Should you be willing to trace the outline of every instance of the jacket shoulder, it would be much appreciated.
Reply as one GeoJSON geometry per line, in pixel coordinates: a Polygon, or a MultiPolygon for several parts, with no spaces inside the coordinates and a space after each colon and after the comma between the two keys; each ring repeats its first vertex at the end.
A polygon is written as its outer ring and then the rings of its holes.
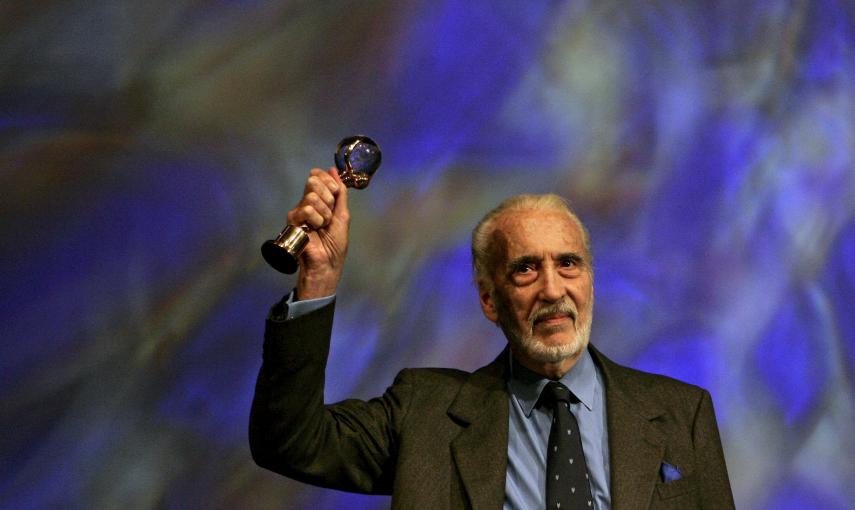
{"type": "Polygon", "coordinates": [[[400,371],[395,379],[395,384],[409,384],[418,389],[428,389],[432,392],[452,391],[456,394],[460,387],[468,380],[472,373],[463,370],[450,368],[407,368],[400,371]]]}
{"type": "Polygon", "coordinates": [[[594,349],[593,353],[595,360],[605,376],[607,388],[611,388],[626,399],[648,409],[655,408],[664,409],[673,412],[677,410],[684,412],[693,413],[703,400],[710,399],[708,391],[696,385],[682,381],[666,375],[651,373],[616,363],[594,349]]]}
{"type": "Polygon", "coordinates": [[[640,387],[678,393],[699,394],[705,391],[704,388],[663,374],[652,373],[621,365],[615,364],[614,370],[623,379],[631,382],[640,387]]]}

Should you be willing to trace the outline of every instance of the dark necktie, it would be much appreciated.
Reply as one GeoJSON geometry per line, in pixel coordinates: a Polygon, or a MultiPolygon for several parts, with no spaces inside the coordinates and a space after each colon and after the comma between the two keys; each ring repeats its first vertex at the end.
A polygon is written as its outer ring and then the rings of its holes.
{"type": "Polygon", "coordinates": [[[580,401],[564,384],[552,381],[547,384],[542,393],[541,398],[544,403],[553,408],[553,419],[550,431],[546,461],[546,510],[569,510],[593,508],[593,500],[589,484],[589,479],[577,421],[569,409],[569,403],[580,401]]]}

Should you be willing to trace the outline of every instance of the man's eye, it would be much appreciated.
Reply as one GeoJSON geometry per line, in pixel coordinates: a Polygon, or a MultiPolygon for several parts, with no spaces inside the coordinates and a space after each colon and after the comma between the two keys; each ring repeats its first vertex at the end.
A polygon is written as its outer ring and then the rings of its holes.
{"type": "Polygon", "coordinates": [[[578,266],[581,264],[581,260],[577,258],[573,257],[569,257],[561,259],[560,263],[562,267],[569,268],[573,268],[578,266]]]}
{"type": "Polygon", "coordinates": [[[535,268],[533,264],[529,263],[522,263],[514,265],[513,272],[516,274],[525,274],[533,272],[535,268]]]}

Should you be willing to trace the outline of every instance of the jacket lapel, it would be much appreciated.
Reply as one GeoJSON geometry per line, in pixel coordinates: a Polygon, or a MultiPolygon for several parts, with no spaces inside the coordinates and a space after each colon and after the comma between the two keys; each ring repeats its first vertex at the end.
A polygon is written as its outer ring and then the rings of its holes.
{"type": "Polygon", "coordinates": [[[473,509],[500,509],[504,503],[507,455],[509,408],[505,376],[508,359],[507,348],[495,361],[473,373],[462,387],[448,411],[449,416],[463,424],[464,429],[451,443],[452,455],[470,503],[473,509]]]}
{"type": "Polygon", "coordinates": [[[611,501],[613,510],[648,509],[657,481],[665,449],[666,437],[652,421],[663,414],[662,409],[648,396],[635,387],[624,373],[626,369],[615,364],[593,348],[589,347],[604,375],[606,390],[606,398],[610,468],[611,501]]]}

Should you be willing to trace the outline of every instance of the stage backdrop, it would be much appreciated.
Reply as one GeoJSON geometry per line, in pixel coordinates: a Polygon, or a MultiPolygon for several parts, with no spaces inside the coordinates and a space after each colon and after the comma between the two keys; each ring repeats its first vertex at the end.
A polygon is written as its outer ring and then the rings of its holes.
{"type": "Polygon", "coordinates": [[[0,163],[2,290],[0,294],[0,506],[7,508],[387,508],[390,499],[314,489],[255,467],[247,446],[247,421],[267,309],[295,283],[262,263],[258,246],[280,230],[311,166],[329,167],[337,140],[357,132],[371,135],[384,149],[384,164],[369,189],[352,193],[352,244],[338,302],[326,393],[328,400],[379,395],[403,366],[450,366],[473,369],[492,360],[504,344],[500,332],[481,315],[470,275],[468,240],[474,222],[501,199],[517,192],[557,192],[568,198],[592,230],[596,273],[593,343],[621,363],[703,385],[713,395],[738,508],[750,509],[852,509],[855,498],[855,174],[855,8],[847,0],[794,0],[687,2],[452,0],[410,1],[13,1],[0,3],[0,163]]]}

